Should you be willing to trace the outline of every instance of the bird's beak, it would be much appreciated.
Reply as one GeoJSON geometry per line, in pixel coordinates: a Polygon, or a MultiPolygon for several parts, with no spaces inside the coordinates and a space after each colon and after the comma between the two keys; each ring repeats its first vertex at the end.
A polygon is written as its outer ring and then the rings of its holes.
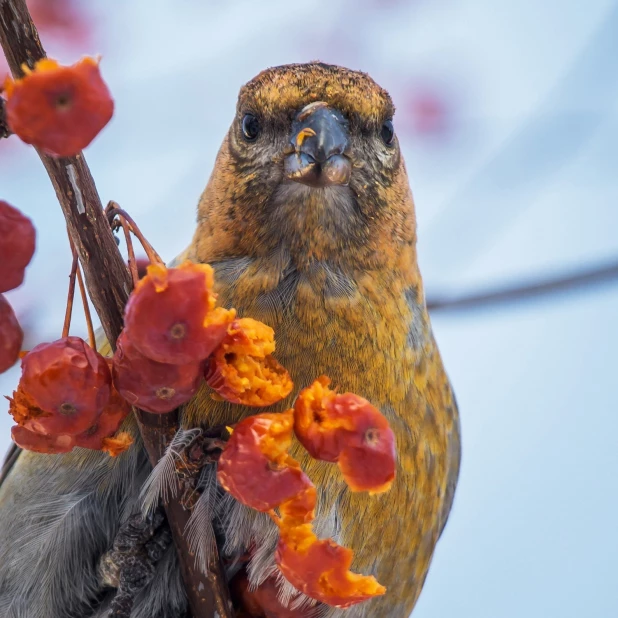
{"type": "Polygon", "coordinates": [[[284,172],[288,179],[313,187],[322,187],[336,185],[345,185],[349,183],[352,165],[350,160],[344,153],[348,145],[348,133],[345,120],[341,114],[323,102],[314,102],[304,107],[298,114],[293,123],[288,153],[284,160],[284,172]]]}

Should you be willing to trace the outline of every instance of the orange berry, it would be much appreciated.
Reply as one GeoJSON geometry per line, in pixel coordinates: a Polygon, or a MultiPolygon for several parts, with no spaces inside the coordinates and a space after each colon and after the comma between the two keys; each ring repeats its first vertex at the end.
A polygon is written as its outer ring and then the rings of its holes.
{"type": "Polygon", "coordinates": [[[324,461],[337,462],[343,475],[351,490],[378,493],[389,489],[395,477],[396,461],[395,438],[386,418],[365,399],[352,393],[338,394],[328,388],[330,380],[323,375],[309,387],[300,392],[294,407],[296,436],[312,457],[324,461]]]}
{"type": "Polygon", "coordinates": [[[337,544],[331,540],[319,540],[312,530],[310,523],[304,525],[280,528],[280,539],[276,550],[275,559],[280,570],[287,580],[300,591],[312,598],[334,607],[345,608],[385,593],[386,589],[377,582],[373,576],[363,576],[349,571],[353,556],[352,551],[337,544]]]}
{"type": "Polygon", "coordinates": [[[207,362],[206,379],[210,387],[226,400],[235,403],[256,407],[268,406],[280,401],[289,395],[294,385],[289,374],[272,356],[275,349],[274,333],[273,329],[258,321],[250,318],[242,318],[234,321],[228,329],[228,334],[207,362]]]}
{"type": "Polygon", "coordinates": [[[294,431],[298,439],[312,457],[323,461],[336,462],[341,452],[346,431],[354,430],[353,420],[346,414],[339,414],[340,409],[333,409],[332,402],[336,396],[336,392],[327,387],[331,381],[325,376],[320,376],[311,386],[304,389],[300,392],[294,405],[295,419],[294,431]]]}
{"type": "Polygon", "coordinates": [[[6,115],[9,126],[23,141],[41,149],[49,154],[63,157],[76,155],[91,142],[109,121],[113,115],[114,103],[99,70],[99,59],[84,57],[72,66],[62,66],[52,59],[42,59],[36,63],[33,71],[28,71],[23,78],[15,80],[7,77],[4,87],[7,96],[6,115]]]}

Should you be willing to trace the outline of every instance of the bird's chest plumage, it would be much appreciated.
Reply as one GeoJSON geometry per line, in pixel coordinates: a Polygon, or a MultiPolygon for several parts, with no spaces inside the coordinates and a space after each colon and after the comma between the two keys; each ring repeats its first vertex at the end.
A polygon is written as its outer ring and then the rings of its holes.
{"type": "Polygon", "coordinates": [[[380,405],[392,404],[404,397],[405,385],[411,382],[423,347],[429,339],[429,331],[424,312],[410,305],[408,290],[389,273],[359,273],[354,276],[324,262],[314,262],[302,269],[289,266],[279,271],[270,264],[234,260],[226,263],[215,264],[221,304],[236,308],[239,315],[261,320],[274,328],[276,336],[276,357],[290,372],[298,389],[303,388],[320,375],[327,374],[338,389],[354,391],[380,405]]]}
{"type": "MultiPolygon", "coordinates": [[[[383,583],[408,595],[407,605],[419,590],[439,533],[441,511],[448,478],[448,431],[443,421],[450,391],[433,340],[425,309],[418,301],[418,289],[408,287],[393,273],[360,273],[352,278],[326,263],[315,263],[303,270],[292,268],[278,269],[267,263],[242,258],[214,264],[220,304],[236,308],[238,315],[258,319],[275,328],[277,360],[287,368],[296,384],[293,394],[277,408],[289,408],[297,392],[321,375],[328,375],[339,392],[352,391],[368,399],[387,416],[397,437],[398,461],[397,479],[391,491],[376,497],[349,493],[335,465],[314,461],[297,445],[293,453],[319,489],[316,530],[320,537],[330,536],[355,550],[355,566],[360,572],[376,574],[383,583]]],[[[189,409],[209,424],[231,423],[257,410],[214,401],[205,402],[203,398],[189,409]]]]}

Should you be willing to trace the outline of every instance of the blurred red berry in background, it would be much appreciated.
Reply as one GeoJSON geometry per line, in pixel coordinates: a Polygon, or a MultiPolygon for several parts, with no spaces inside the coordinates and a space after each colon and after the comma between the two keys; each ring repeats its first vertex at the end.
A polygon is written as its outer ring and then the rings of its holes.
{"type": "Polygon", "coordinates": [[[18,358],[23,341],[23,332],[19,324],[12,308],[4,296],[0,293],[0,373],[2,373],[14,365],[18,358]]]}
{"type": "Polygon", "coordinates": [[[0,199],[0,292],[6,292],[19,286],[23,281],[26,266],[30,263],[35,249],[36,232],[30,219],[25,216],[18,210],[0,199]]]}

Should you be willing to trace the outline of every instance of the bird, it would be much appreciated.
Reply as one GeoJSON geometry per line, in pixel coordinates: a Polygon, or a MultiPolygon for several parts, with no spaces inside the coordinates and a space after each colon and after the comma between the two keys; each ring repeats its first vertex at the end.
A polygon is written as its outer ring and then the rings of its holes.
{"type": "MultiPolygon", "coordinates": [[[[397,471],[390,491],[376,495],[349,492],[336,466],[311,459],[298,444],[291,451],[318,489],[315,531],[354,551],[353,571],[373,576],[388,589],[385,594],[345,610],[317,606],[281,581],[279,602],[327,618],[403,618],[410,615],[420,595],[438,541],[453,505],[461,458],[460,422],[456,400],[431,329],[416,252],[417,230],[414,202],[394,122],[395,107],[389,94],[365,73],[316,61],[267,68],[241,88],[233,121],[218,152],[212,174],[198,202],[196,230],[186,250],[177,259],[212,265],[219,304],[270,325],[276,331],[276,358],[291,374],[295,391],[272,410],[287,410],[299,391],[326,374],[339,392],[353,392],[367,399],[387,417],[396,439],[397,471]]],[[[60,456],[23,452],[13,457],[0,488],[0,616],[33,618],[104,617],[107,605],[97,565],[111,546],[121,522],[138,508],[145,483],[157,487],[134,423],[128,420],[136,444],[117,458],[81,449],[60,456]]],[[[277,527],[264,513],[257,513],[214,490],[205,512],[216,515],[223,557],[233,565],[249,554],[244,570],[250,587],[260,587],[273,575],[277,527]]],[[[137,596],[131,618],[174,618],[186,615],[187,603],[173,547],[162,558],[151,583],[137,596]]],[[[205,385],[181,411],[182,431],[234,424],[257,410],[219,400],[205,385]]]]}

